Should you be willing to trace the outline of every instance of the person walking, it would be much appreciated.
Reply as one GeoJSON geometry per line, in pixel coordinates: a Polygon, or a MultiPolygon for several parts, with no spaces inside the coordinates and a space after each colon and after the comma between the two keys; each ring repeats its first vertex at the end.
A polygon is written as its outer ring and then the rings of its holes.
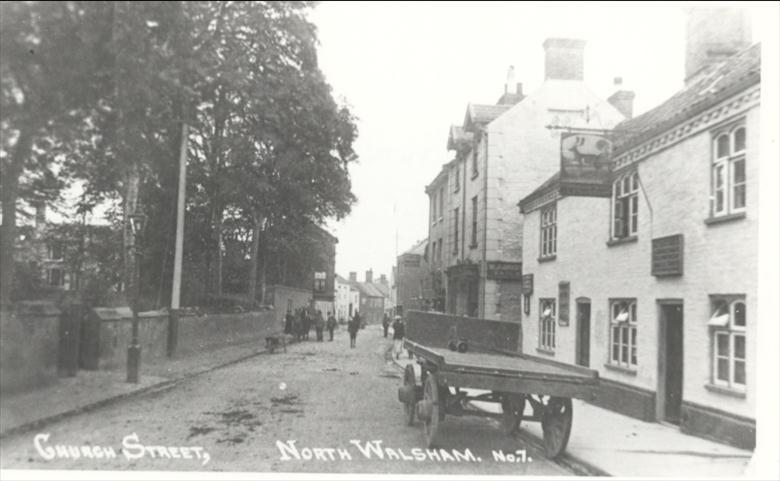
{"type": "Polygon", "coordinates": [[[396,359],[400,359],[400,355],[403,349],[403,340],[405,336],[405,326],[403,322],[402,317],[397,315],[395,317],[395,321],[392,326],[394,331],[393,336],[394,344],[393,349],[393,353],[396,359]]]}
{"type": "Polygon", "coordinates": [[[292,312],[288,310],[285,316],[284,331],[285,334],[293,334],[293,320],[294,320],[292,312]]]}
{"type": "Polygon", "coordinates": [[[299,309],[293,317],[292,332],[298,342],[302,340],[303,336],[302,317],[300,310],[299,309]]]}
{"type": "Polygon", "coordinates": [[[325,327],[325,320],[321,310],[317,310],[315,325],[317,340],[319,342],[324,342],[324,335],[323,335],[325,327]]]}
{"type": "Polygon", "coordinates": [[[350,347],[355,349],[356,345],[356,339],[357,333],[360,328],[360,317],[357,310],[354,315],[348,324],[348,330],[350,337],[350,347]]]}
{"type": "Polygon", "coordinates": [[[390,325],[390,320],[389,316],[386,312],[384,315],[382,324],[384,333],[384,338],[388,338],[388,332],[390,325]]]}
{"type": "Polygon", "coordinates": [[[334,331],[336,327],[337,323],[336,319],[332,312],[329,312],[329,314],[327,320],[326,326],[329,333],[329,341],[333,341],[334,337],[334,331]]]}

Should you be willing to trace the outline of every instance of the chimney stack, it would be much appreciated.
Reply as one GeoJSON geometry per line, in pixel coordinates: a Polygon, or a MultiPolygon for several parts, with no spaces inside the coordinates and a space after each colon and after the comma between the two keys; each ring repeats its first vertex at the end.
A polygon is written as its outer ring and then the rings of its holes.
{"type": "Polygon", "coordinates": [[[388,283],[387,279],[385,274],[382,274],[381,273],[379,282],[384,285],[387,285],[388,283]]]}
{"type": "Polygon", "coordinates": [[[714,66],[751,44],[751,27],[748,12],[744,9],[732,7],[693,7],[688,10],[686,30],[685,65],[685,84],[689,85],[705,75],[714,66]]]}
{"type": "Polygon", "coordinates": [[[368,283],[372,283],[373,281],[373,271],[370,269],[366,271],[365,276],[365,282],[368,283]]]}
{"type": "Polygon", "coordinates": [[[515,71],[514,66],[510,66],[507,75],[505,84],[504,93],[499,99],[497,103],[499,105],[507,105],[505,104],[513,105],[518,103],[524,98],[522,86],[522,82],[516,82],[515,77],[515,71]]]}
{"type": "Polygon", "coordinates": [[[612,105],[628,119],[632,118],[633,110],[633,102],[636,94],[632,91],[622,89],[622,78],[617,76],[614,80],[614,84],[616,91],[606,100],[612,105]]]}
{"type": "Polygon", "coordinates": [[[573,80],[582,81],[584,77],[584,51],[585,41],[579,39],[549,38],[543,44],[545,52],[545,79],[573,80]]]}
{"type": "Polygon", "coordinates": [[[357,273],[355,272],[349,272],[349,281],[352,282],[357,282],[357,273]]]}

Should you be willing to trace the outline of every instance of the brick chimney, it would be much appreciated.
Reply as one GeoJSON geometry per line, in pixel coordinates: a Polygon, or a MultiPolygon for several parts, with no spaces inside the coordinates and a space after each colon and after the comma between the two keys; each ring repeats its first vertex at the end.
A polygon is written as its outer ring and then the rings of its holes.
{"type": "Polygon", "coordinates": [[[372,283],[373,281],[373,271],[370,269],[365,272],[365,282],[368,283],[372,283]]]}
{"type": "Polygon", "coordinates": [[[357,282],[357,273],[355,272],[349,272],[349,281],[353,282],[357,282]]]}
{"type": "Polygon", "coordinates": [[[545,52],[545,79],[575,80],[582,81],[584,77],[584,51],[585,41],[579,39],[549,38],[543,44],[545,52]]]}
{"type": "Polygon", "coordinates": [[[614,80],[614,86],[616,91],[606,100],[612,105],[628,119],[632,118],[633,110],[633,102],[636,94],[632,91],[622,89],[622,78],[617,76],[614,80]]]}
{"type": "Polygon", "coordinates": [[[504,93],[498,100],[497,104],[502,105],[513,105],[519,102],[524,98],[522,84],[521,82],[516,82],[515,77],[515,71],[514,66],[510,66],[508,71],[504,89],[504,93]]]}
{"type": "Polygon", "coordinates": [[[388,282],[385,274],[381,274],[380,277],[379,282],[384,285],[388,285],[388,282]]]}
{"type": "Polygon", "coordinates": [[[685,84],[689,85],[708,73],[711,67],[723,61],[751,44],[751,27],[748,12],[740,7],[692,7],[687,12],[685,59],[685,84]]]}

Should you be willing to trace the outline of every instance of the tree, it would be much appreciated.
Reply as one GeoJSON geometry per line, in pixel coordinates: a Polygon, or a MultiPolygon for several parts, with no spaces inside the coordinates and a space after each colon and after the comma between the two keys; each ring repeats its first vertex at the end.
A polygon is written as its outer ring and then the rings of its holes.
{"type": "MultiPolygon", "coordinates": [[[[103,4],[91,5],[87,2],[2,2],[0,6],[0,130],[2,136],[0,159],[1,192],[3,217],[0,249],[0,305],[6,306],[10,301],[13,272],[14,243],[17,235],[17,210],[20,191],[20,180],[26,175],[51,180],[52,147],[78,130],[90,105],[99,98],[105,87],[106,73],[102,66],[109,13],[103,4]]],[[[58,185],[47,182],[48,187],[56,189],[58,185]]]]}

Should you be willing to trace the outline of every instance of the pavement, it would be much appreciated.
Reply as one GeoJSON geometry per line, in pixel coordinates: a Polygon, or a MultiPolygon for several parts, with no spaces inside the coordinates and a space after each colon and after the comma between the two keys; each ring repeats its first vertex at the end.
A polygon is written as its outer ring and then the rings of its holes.
{"type": "MultiPolygon", "coordinates": [[[[575,399],[573,403],[574,418],[571,435],[566,450],[558,460],[574,472],[599,476],[635,477],[679,477],[681,472],[692,478],[723,478],[734,479],[750,473],[750,462],[754,452],[740,449],[682,433],[677,427],[637,420],[575,399]]],[[[543,434],[540,423],[524,422],[518,435],[533,444],[541,446],[543,434]]],[[[486,411],[500,413],[502,408],[493,403],[476,403],[472,406],[486,411]]],[[[402,370],[410,363],[416,364],[415,360],[403,357],[394,361],[397,367],[402,370]]]]}
{"type": "Polygon", "coordinates": [[[181,380],[239,362],[266,352],[263,339],[254,342],[238,344],[183,357],[169,359],[151,364],[142,364],[139,383],[127,383],[125,370],[105,371],[79,370],[76,376],[58,378],[54,383],[35,389],[2,396],[0,414],[0,438],[27,431],[58,420],[93,410],[130,397],[161,391],[172,387],[181,380]]]}

